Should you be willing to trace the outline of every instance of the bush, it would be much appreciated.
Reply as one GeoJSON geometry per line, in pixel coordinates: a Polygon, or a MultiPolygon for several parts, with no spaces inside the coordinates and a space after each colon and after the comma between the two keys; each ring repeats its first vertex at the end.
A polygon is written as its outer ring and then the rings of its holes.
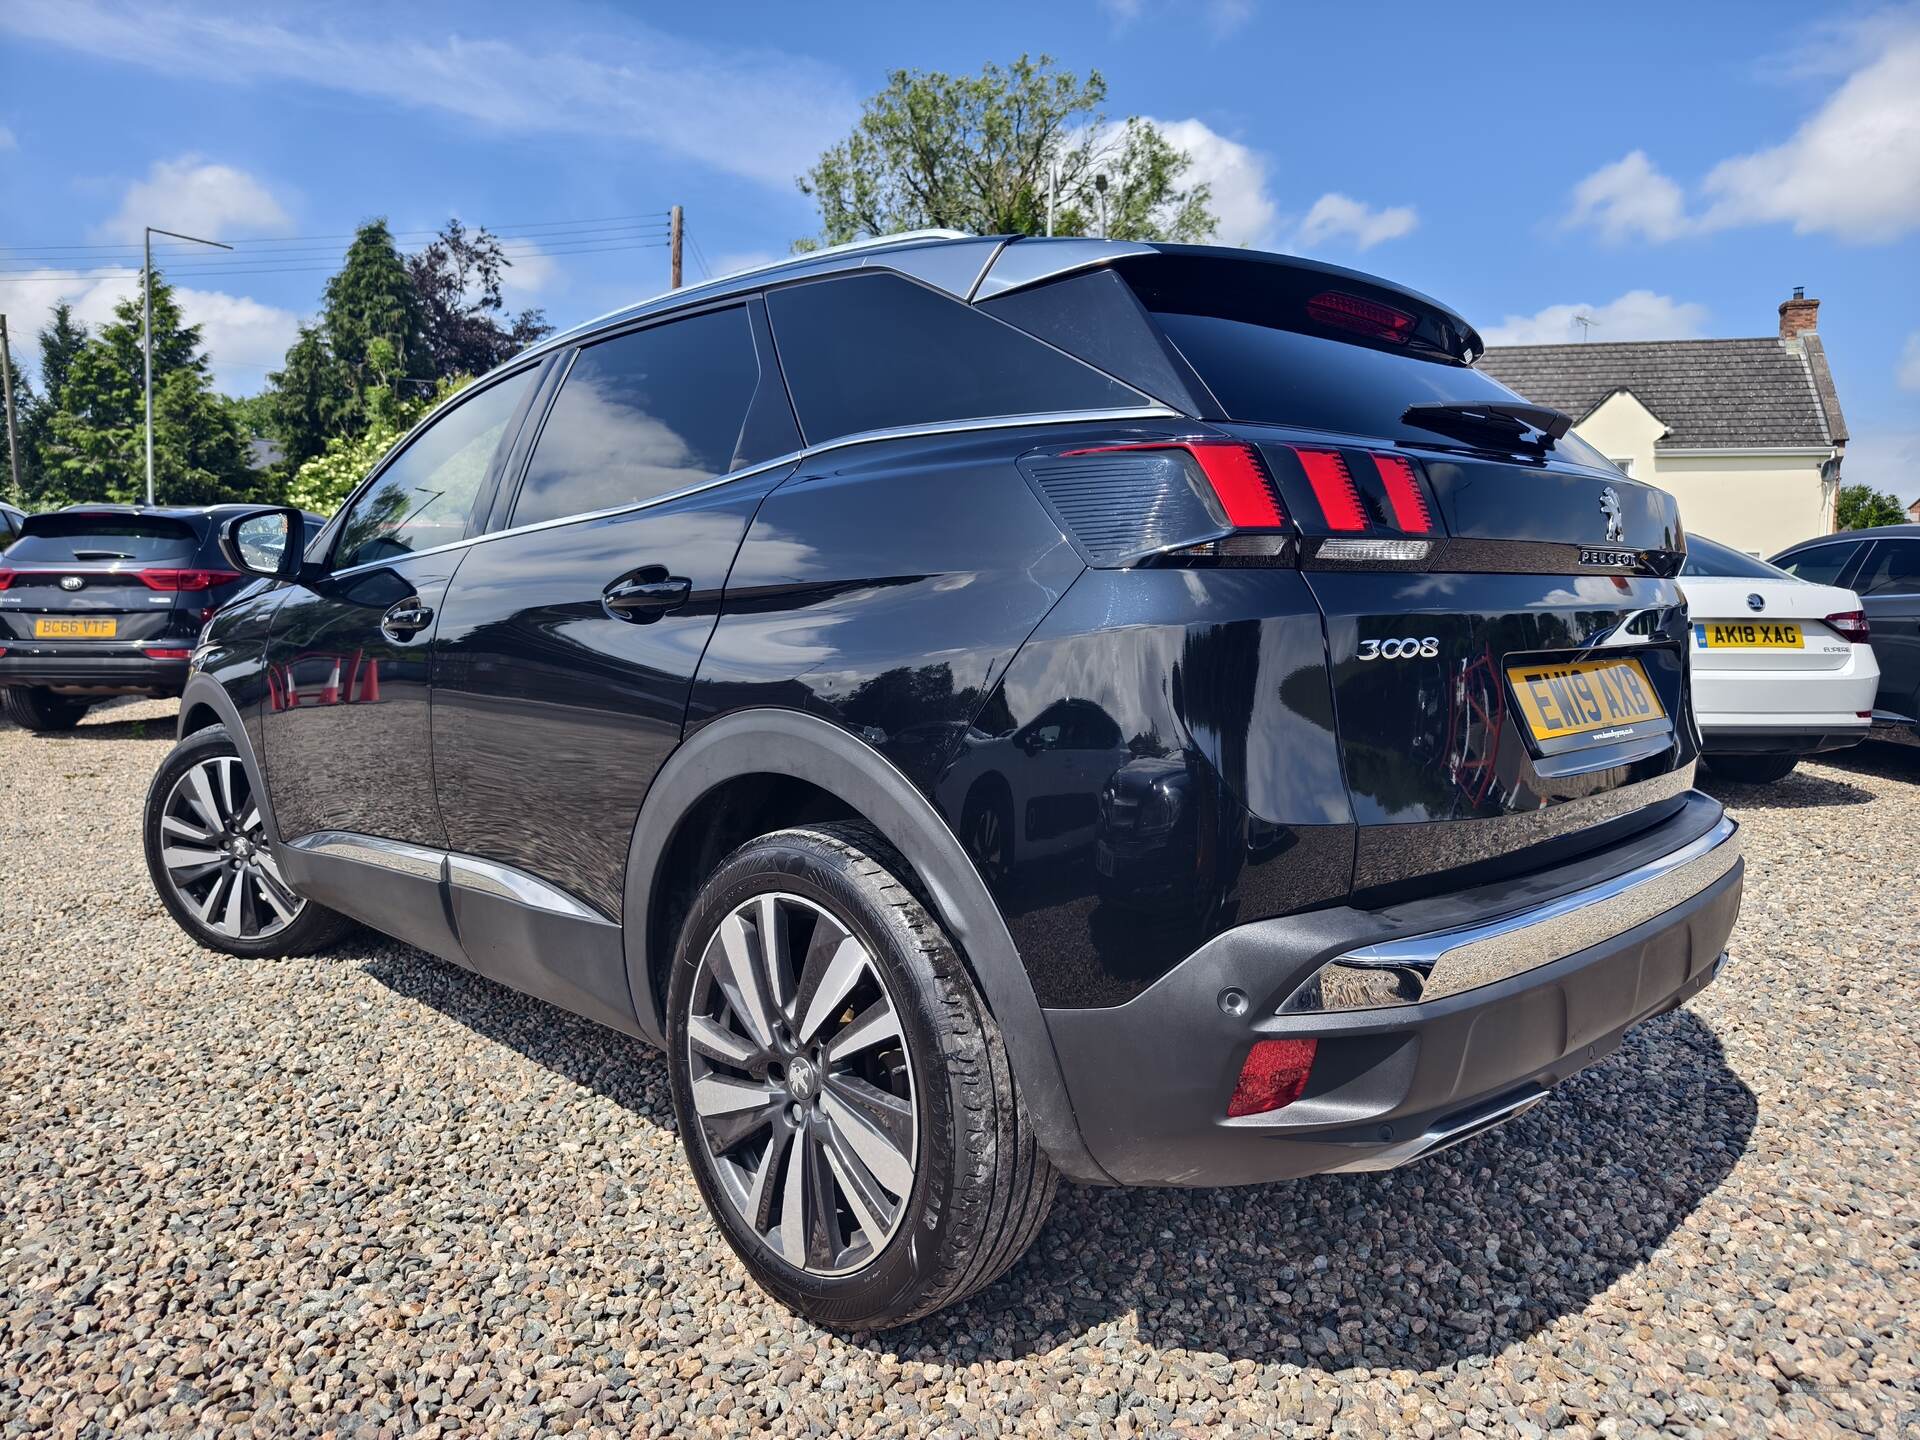
{"type": "Polygon", "coordinates": [[[440,382],[433,394],[412,400],[393,400],[376,391],[369,426],[358,436],[330,438],[324,453],[303,463],[294,474],[287,488],[287,503],[320,515],[331,515],[383,457],[432,409],[471,382],[471,377],[462,376],[440,382]]]}

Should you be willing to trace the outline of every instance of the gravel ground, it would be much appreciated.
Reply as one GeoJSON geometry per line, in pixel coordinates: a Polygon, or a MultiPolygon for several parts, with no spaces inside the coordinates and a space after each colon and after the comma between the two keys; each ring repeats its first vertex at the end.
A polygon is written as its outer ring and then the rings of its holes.
{"type": "Polygon", "coordinates": [[[1913,1435],[1920,1432],[1920,1152],[1915,1149],[1920,1037],[1911,993],[1920,946],[1920,752],[1882,750],[1804,769],[1781,787],[1722,791],[1749,831],[1748,899],[1727,976],[1513,1125],[1400,1174],[1196,1193],[1065,1190],[1034,1251],[977,1301],[899,1332],[847,1339],[795,1320],[751,1285],[706,1220],[677,1149],[663,1064],[638,1044],[370,935],[318,960],[245,963],[195,949],[160,910],[140,862],[137,817],[146,782],[171,738],[173,706],[139,702],[106,708],[64,739],[0,728],[0,985],[10,997],[0,1030],[0,1435],[913,1434],[1913,1435]]]}

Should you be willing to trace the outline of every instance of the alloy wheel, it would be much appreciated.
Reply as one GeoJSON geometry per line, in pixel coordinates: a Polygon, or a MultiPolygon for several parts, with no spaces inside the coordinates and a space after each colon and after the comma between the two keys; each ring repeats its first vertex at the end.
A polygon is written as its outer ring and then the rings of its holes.
{"type": "Polygon", "coordinates": [[[168,792],[160,817],[161,861],[174,892],[203,926],[232,939],[260,940],[278,933],[299,916],[305,902],[288,888],[267,845],[262,817],[252,798],[246,771],[236,756],[212,756],[185,769],[168,792]]]}
{"type": "Polygon", "coordinates": [[[912,1069],[898,1012],[874,957],[844,924],[819,904],[777,891],[751,897],[722,919],[701,955],[693,984],[686,1036],[692,1101],[704,1145],[732,1208],[767,1249],[798,1269],[824,1276],[851,1274],[872,1262],[900,1226],[913,1184],[919,1141],[912,1069]]]}

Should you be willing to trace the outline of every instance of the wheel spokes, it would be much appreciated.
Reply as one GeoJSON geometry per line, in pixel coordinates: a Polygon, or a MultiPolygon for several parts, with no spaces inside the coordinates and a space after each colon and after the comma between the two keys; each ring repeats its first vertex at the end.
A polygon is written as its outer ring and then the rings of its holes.
{"type": "Polygon", "coordinates": [[[895,1137],[901,1120],[911,1127],[911,1113],[896,1118],[894,1123],[884,1124],[875,1117],[870,1102],[851,1103],[847,1096],[853,1082],[836,1076],[821,1097],[822,1112],[835,1133],[865,1165],[879,1183],[895,1196],[904,1196],[912,1184],[913,1168],[911,1157],[895,1137]]]}
{"type": "Polygon", "coordinates": [[[819,956],[819,946],[811,952],[796,1007],[801,1012],[794,1036],[802,1044],[812,1041],[823,1024],[841,1005],[868,968],[870,962],[865,950],[858,941],[842,933],[837,945],[824,957],[819,956]]]}
{"type": "Polygon", "coordinates": [[[901,1038],[899,1021],[889,1001],[883,997],[826,1041],[823,1048],[829,1063],[836,1062],[888,1039],[901,1038]]]}
{"type": "Polygon", "coordinates": [[[776,1020],[769,1006],[763,985],[755,938],[751,936],[740,913],[736,911],[724,920],[708,950],[709,961],[717,945],[725,973],[716,975],[732,1009],[750,1035],[763,1051],[771,1048],[776,1020]]]}

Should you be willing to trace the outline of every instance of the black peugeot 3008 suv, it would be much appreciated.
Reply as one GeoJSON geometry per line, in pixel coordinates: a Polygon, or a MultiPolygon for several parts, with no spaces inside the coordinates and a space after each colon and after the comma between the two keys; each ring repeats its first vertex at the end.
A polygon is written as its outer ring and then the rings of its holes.
{"type": "Polygon", "coordinates": [[[1737,915],[1743,872],[1734,823],[1697,791],[1674,500],[1625,478],[1540,409],[1475,370],[1477,333],[1437,302],[1376,278],[1298,259],[1204,247],[932,234],[825,252],[659,299],[542,343],[438,410],[378,467],[306,555],[280,542],[292,517],[268,511],[228,525],[233,562],[279,581],[219,612],[197,643],[175,750],[152,784],[144,837],[155,884],[176,919],[205,945],[256,957],[321,946],[348,917],[666,1049],[680,1134],[715,1223],[768,1290],[823,1323],[872,1328],[922,1315],[986,1285],[1029,1245],[1062,1174],[1087,1183],[1214,1185],[1396,1167],[1508,1119],[1710,981],[1737,915]]]}
{"type": "MultiPolygon", "coordinates": [[[[212,612],[255,581],[223,559],[219,538],[221,525],[258,507],[235,505],[168,507],[84,505],[22,517],[16,534],[0,542],[0,706],[14,723],[37,731],[71,730],[94,704],[110,696],[140,694],[163,697],[181,694],[195,637],[212,612]]],[[[321,518],[303,514],[302,522],[317,532],[321,518]]]]}

